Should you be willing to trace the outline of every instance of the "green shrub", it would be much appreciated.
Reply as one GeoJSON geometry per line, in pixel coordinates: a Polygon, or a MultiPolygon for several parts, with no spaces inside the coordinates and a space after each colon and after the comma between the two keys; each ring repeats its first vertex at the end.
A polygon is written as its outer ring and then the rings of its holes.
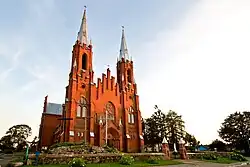
{"type": "Polygon", "coordinates": [[[159,159],[156,157],[150,156],[147,160],[146,162],[150,164],[158,164],[159,163],[159,159]]]}
{"type": "Polygon", "coordinates": [[[229,157],[231,160],[242,161],[247,161],[247,160],[243,155],[236,153],[231,153],[229,157]]]}
{"type": "Polygon", "coordinates": [[[210,160],[218,160],[221,156],[217,154],[213,153],[208,153],[201,155],[201,159],[210,160]]]}
{"type": "Polygon", "coordinates": [[[69,162],[69,167],[86,167],[86,165],[85,161],[81,158],[74,158],[73,160],[69,162]]]}
{"type": "Polygon", "coordinates": [[[70,146],[74,145],[74,143],[66,142],[62,143],[58,143],[54,144],[51,146],[50,145],[50,149],[64,146],[70,146]]]}
{"type": "Polygon", "coordinates": [[[63,143],[58,143],[52,145],[52,147],[51,145],[49,149],[51,149],[59,147],[65,147],[82,145],[87,146],[88,144],[84,142],[75,143],[73,142],[61,142],[63,143]]]}
{"type": "Polygon", "coordinates": [[[233,153],[240,154],[241,154],[241,151],[239,150],[233,150],[233,153]]]}
{"type": "Polygon", "coordinates": [[[102,147],[108,152],[111,153],[117,153],[118,151],[116,148],[107,146],[106,144],[105,146],[102,147]]]}
{"type": "Polygon", "coordinates": [[[123,165],[130,165],[135,161],[133,157],[128,155],[123,155],[125,156],[122,156],[119,163],[123,165]]]}

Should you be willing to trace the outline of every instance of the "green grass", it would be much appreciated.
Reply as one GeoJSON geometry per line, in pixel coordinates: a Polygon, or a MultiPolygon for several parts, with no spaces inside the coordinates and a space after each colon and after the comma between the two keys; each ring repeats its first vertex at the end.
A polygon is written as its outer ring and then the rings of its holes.
{"type": "Polygon", "coordinates": [[[230,158],[220,158],[216,160],[201,160],[204,161],[214,163],[227,164],[235,163],[239,162],[239,161],[228,159],[230,158]]]}
{"type": "MultiPolygon", "coordinates": [[[[142,167],[153,166],[174,165],[181,164],[183,163],[178,161],[172,160],[161,160],[157,162],[159,163],[157,164],[150,164],[146,162],[142,161],[137,161],[135,162],[131,165],[122,165],[118,163],[108,163],[92,164],[87,164],[87,167],[129,167],[127,166],[132,167],[142,167]]],[[[68,165],[38,165],[38,167],[68,167],[68,165]]],[[[27,167],[32,167],[30,166],[24,166],[27,167]]]]}

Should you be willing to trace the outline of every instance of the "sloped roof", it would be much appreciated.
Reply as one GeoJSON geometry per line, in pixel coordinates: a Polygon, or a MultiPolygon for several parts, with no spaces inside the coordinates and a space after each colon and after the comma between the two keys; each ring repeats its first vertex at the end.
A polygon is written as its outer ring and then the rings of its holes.
{"type": "Polygon", "coordinates": [[[51,103],[47,103],[46,110],[46,114],[47,114],[62,115],[62,104],[51,103]]]}

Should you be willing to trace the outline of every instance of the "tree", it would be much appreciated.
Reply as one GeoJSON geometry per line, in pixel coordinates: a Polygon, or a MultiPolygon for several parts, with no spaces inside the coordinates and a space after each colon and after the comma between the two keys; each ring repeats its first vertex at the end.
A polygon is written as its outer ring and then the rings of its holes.
{"type": "Polygon", "coordinates": [[[212,142],[209,146],[209,148],[214,150],[216,147],[218,151],[226,151],[226,144],[222,141],[217,139],[213,141],[212,142]]]}
{"type": "Polygon", "coordinates": [[[145,120],[145,126],[144,139],[145,145],[147,145],[154,149],[156,144],[159,144],[159,139],[158,128],[156,123],[157,122],[152,119],[153,118],[148,118],[146,119],[145,120]]]}
{"type": "Polygon", "coordinates": [[[249,153],[249,148],[250,128],[250,112],[242,112],[244,113],[238,112],[234,112],[236,113],[231,114],[225,119],[220,128],[218,132],[220,137],[226,142],[227,142],[231,145],[237,149],[242,149],[249,153]]]}
{"type": "MultiPolygon", "coordinates": [[[[185,135],[185,129],[184,122],[182,119],[182,117],[175,112],[171,110],[166,114],[161,111],[156,104],[155,107],[154,107],[156,111],[152,114],[150,118],[145,119],[143,123],[144,131],[144,139],[145,145],[149,145],[150,146],[154,149],[154,148],[156,144],[160,148],[162,142],[164,137],[165,137],[170,140],[169,141],[172,147],[174,143],[178,143],[180,139],[184,137],[185,135]]],[[[194,142],[194,138],[192,138],[192,142],[194,142]]]]}
{"type": "Polygon", "coordinates": [[[20,125],[15,125],[8,129],[5,136],[2,137],[0,141],[1,144],[4,149],[11,149],[16,148],[17,151],[19,151],[23,149],[27,144],[27,139],[31,134],[31,127],[27,126],[29,125],[22,124],[18,124],[20,125]]]}
{"type": "Polygon", "coordinates": [[[181,138],[184,138],[185,132],[185,127],[184,123],[186,123],[182,120],[182,116],[177,114],[175,111],[170,110],[167,114],[165,118],[166,125],[167,137],[169,138],[169,142],[172,146],[174,143],[178,143],[181,138]]]}
{"type": "Polygon", "coordinates": [[[36,151],[38,142],[39,141],[37,136],[35,136],[33,140],[31,141],[33,142],[29,142],[30,144],[30,148],[32,151],[36,151]]]}
{"type": "Polygon", "coordinates": [[[155,126],[158,128],[156,128],[158,136],[157,139],[157,143],[161,143],[163,140],[163,138],[167,136],[167,130],[166,132],[167,127],[166,126],[167,124],[166,119],[166,115],[159,109],[157,105],[156,104],[154,108],[157,110],[152,114],[151,119],[155,121],[155,126]]]}
{"type": "Polygon", "coordinates": [[[147,122],[147,120],[142,118],[142,129],[144,141],[144,144],[145,146],[150,145],[149,137],[148,133],[147,124],[146,120],[147,122]]]}
{"type": "Polygon", "coordinates": [[[198,142],[195,137],[195,136],[192,135],[186,132],[184,139],[184,140],[189,146],[196,147],[198,143],[198,142]]]}
{"type": "Polygon", "coordinates": [[[10,135],[5,135],[7,136],[3,136],[0,140],[0,148],[1,150],[5,150],[9,149],[10,150],[14,149],[14,147],[13,140],[12,140],[10,135]]]}

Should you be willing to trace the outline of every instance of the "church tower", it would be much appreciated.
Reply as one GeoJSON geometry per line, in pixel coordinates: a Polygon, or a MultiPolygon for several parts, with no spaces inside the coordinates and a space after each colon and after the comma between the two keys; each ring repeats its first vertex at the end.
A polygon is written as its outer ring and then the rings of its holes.
{"type": "Polygon", "coordinates": [[[136,147],[142,150],[143,144],[144,146],[142,134],[141,115],[139,107],[139,97],[137,94],[137,86],[134,79],[134,68],[132,58],[133,57],[129,55],[127,45],[125,37],[125,31],[123,25],[122,28],[122,35],[121,40],[120,51],[117,63],[117,81],[119,85],[119,89],[121,96],[121,104],[123,109],[123,113],[124,127],[127,142],[125,142],[125,148],[130,148],[131,146],[136,147]]]}
{"type": "Polygon", "coordinates": [[[89,120],[91,112],[89,112],[91,107],[90,103],[91,95],[91,83],[93,83],[92,58],[93,53],[92,52],[92,45],[88,38],[88,34],[86,12],[86,7],[85,7],[80,28],[75,45],[73,46],[71,70],[69,76],[69,84],[66,88],[65,108],[64,117],[67,118],[71,118],[73,119],[65,122],[66,126],[65,127],[65,137],[64,141],[74,142],[78,139],[75,138],[83,138],[83,140],[87,142],[89,137],[89,133],[87,133],[90,125],[89,120]]]}

